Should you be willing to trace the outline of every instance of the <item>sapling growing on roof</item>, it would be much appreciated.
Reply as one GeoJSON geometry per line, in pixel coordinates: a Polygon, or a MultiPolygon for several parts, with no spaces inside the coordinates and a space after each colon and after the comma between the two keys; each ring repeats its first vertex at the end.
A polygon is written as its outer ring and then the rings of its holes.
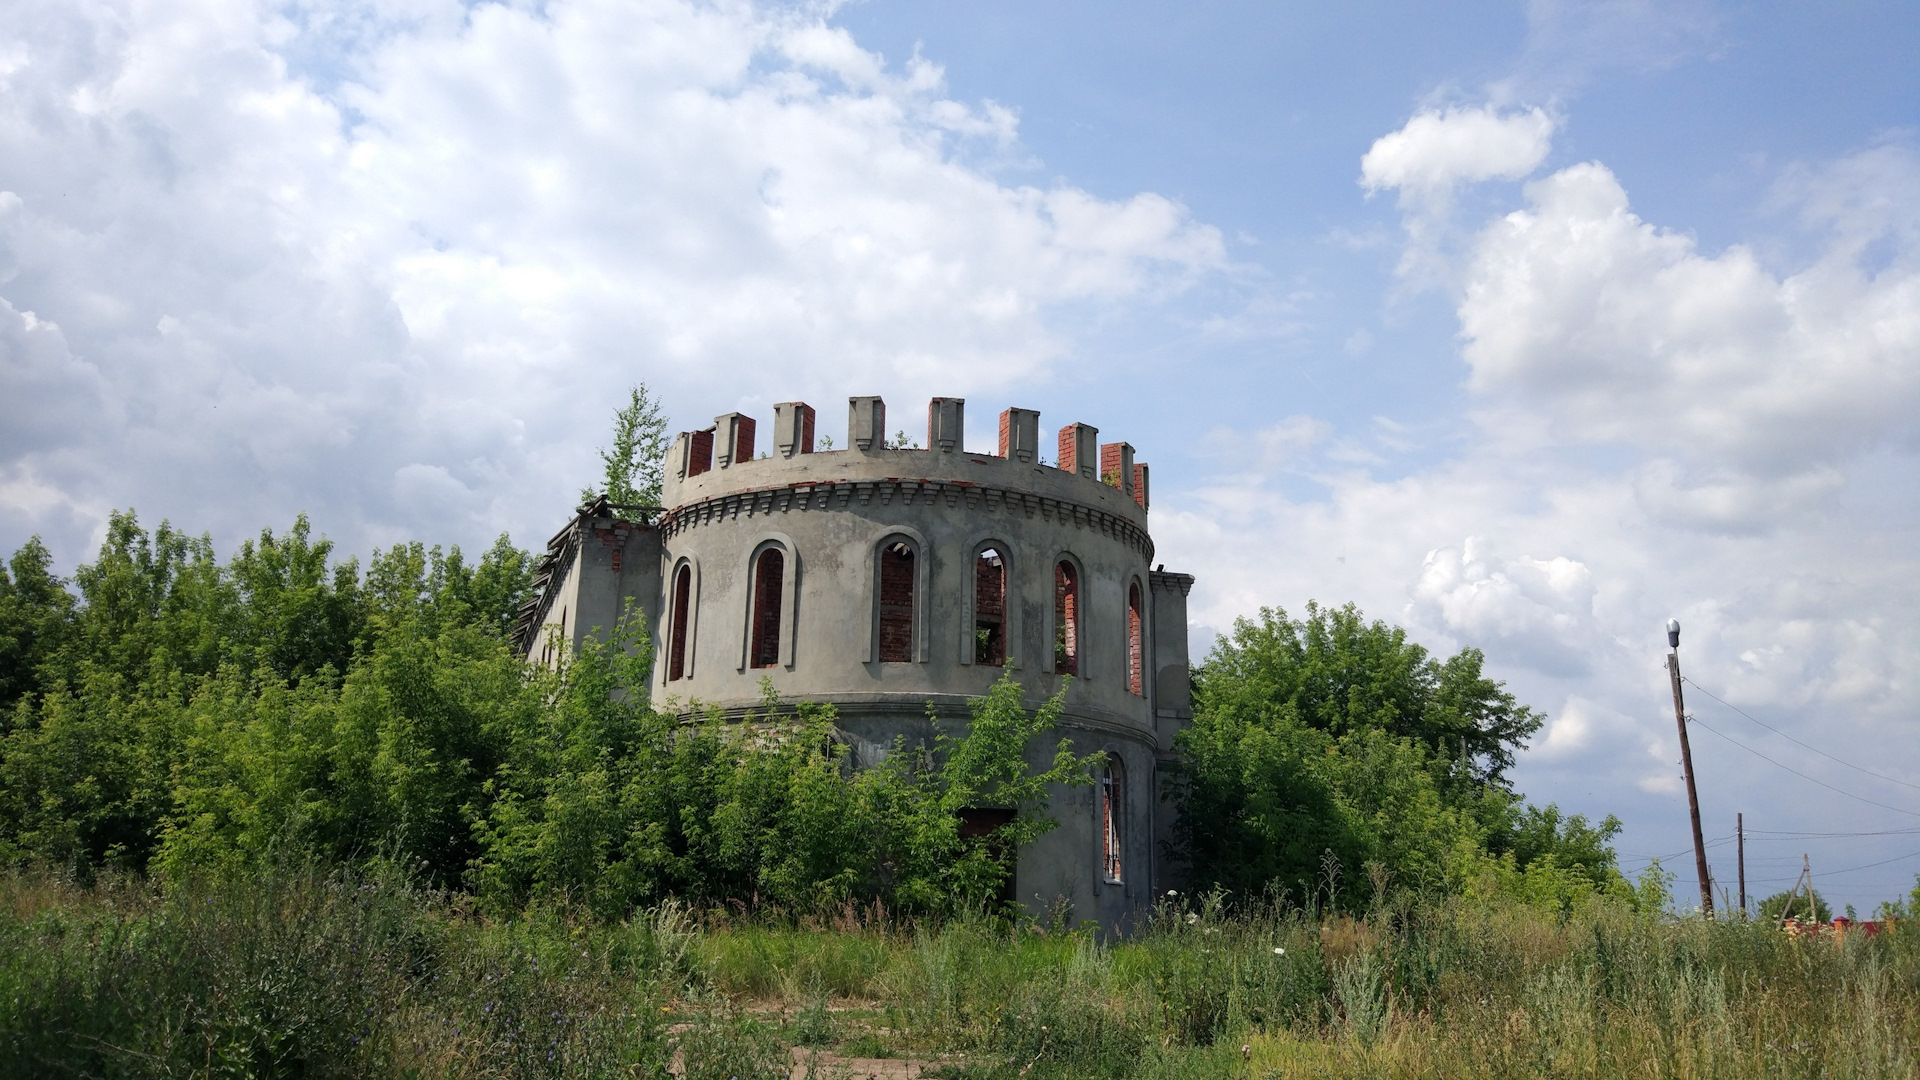
{"type": "Polygon", "coordinates": [[[602,494],[615,506],[658,506],[661,500],[665,461],[671,443],[667,433],[667,419],[643,382],[631,387],[629,402],[616,411],[612,445],[600,451],[604,472],[599,492],[590,487],[581,492],[581,503],[590,503],[602,494]]]}

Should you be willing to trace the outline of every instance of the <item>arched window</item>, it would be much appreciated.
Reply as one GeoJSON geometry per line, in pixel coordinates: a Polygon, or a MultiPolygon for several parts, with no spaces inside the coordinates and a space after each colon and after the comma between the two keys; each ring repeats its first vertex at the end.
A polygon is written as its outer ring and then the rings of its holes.
{"type": "Polygon", "coordinates": [[[1124,780],[1124,767],[1116,756],[1108,755],[1101,777],[1102,845],[1103,876],[1107,882],[1117,884],[1123,882],[1124,814],[1125,785],[1124,780]]]}
{"type": "Polygon", "coordinates": [[[1129,590],[1127,620],[1128,662],[1128,690],[1135,695],[1143,695],[1143,633],[1142,602],[1140,586],[1137,581],[1130,584],[1129,590]]]}
{"type": "Polygon", "coordinates": [[[913,661],[915,612],[916,554],[914,547],[907,542],[895,540],[885,544],[880,553],[880,586],[878,631],[879,660],[884,663],[905,663],[913,661]]]}
{"type": "Polygon", "coordinates": [[[780,549],[770,547],[761,553],[755,563],[750,645],[750,666],[756,668],[774,667],[779,661],[782,594],[784,582],[784,557],[780,549]]]}
{"type": "Polygon", "coordinates": [[[668,681],[683,679],[686,674],[688,628],[691,612],[691,567],[683,564],[676,573],[672,598],[668,681]]]}
{"type": "Polygon", "coordinates": [[[975,558],[974,624],[974,662],[979,665],[1002,666],[1006,663],[1006,572],[1005,559],[997,549],[989,547],[981,550],[975,558]]]}
{"type": "Polygon", "coordinates": [[[1055,669],[1056,674],[1077,675],[1080,652],[1080,604],[1078,574],[1074,563],[1062,559],[1056,566],[1055,581],[1055,669]]]}

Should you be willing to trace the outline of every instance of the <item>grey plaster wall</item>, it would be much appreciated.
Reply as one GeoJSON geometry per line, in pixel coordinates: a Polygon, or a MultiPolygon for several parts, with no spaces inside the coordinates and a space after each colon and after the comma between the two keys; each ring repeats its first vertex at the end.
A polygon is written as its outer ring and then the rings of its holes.
{"type": "Polygon", "coordinates": [[[635,607],[640,624],[651,632],[660,614],[661,586],[660,530],[644,524],[611,517],[584,516],[575,522],[561,555],[565,565],[554,574],[551,600],[546,603],[545,618],[529,651],[532,658],[550,663],[558,662],[560,645],[575,654],[589,637],[607,638],[629,603],[635,607]]]}

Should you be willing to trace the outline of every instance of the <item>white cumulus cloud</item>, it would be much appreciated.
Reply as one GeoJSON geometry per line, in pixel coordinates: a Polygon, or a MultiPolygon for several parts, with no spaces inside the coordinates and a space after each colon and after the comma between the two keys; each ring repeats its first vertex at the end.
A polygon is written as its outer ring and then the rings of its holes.
{"type": "Polygon", "coordinates": [[[815,12],[732,2],[569,0],[534,6],[430,0],[354,3],[83,0],[63,5],[7,4],[0,29],[0,386],[11,392],[0,469],[0,526],[13,536],[44,530],[74,558],[87,528],[47,508],[133,505],[232,537],[307,509],[350,549],[405,535],[542,535],[593,471],[591,451],[626,384],[645,379],[692,425],[720,411],[809,396],[825,407],[846,393],[966,393],[1044,377],[1065,346],[1049,324],[1055,308],[1136,303],[1175,293],[1226,265],[1221,235],[1155,193],[1104,199],[1068,185],[1005,183],[999,169],[1018,148],[1015,114],[995,103],[952,100],[939,67],[918,57],[890,64],[815,12]]]}
{"type": "Polygon", "coordinates": [[[1444,196],[1459,184],[1494,179],[1520,179],[1532,173],[1546,159],[1557,123],[1540,107],[1505,113],[1491,107],[1457,106],[1417,113],[1403,127],[1376,140],[1361,161],[1361,183],[1370,191],[1398,189],[1404,198],[1419,200],[1444,196]]]}

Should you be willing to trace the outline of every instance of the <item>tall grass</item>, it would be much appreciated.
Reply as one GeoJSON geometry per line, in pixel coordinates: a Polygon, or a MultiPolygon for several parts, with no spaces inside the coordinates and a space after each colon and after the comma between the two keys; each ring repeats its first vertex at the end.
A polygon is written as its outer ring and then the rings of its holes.
{"type": "Polygon", "coordinates": [[[950,1078],[1143,1077],[1756,1077],[1910,1078],[1920,1074],[1920,927],[1838,943],[1786,937],[1762,925],[1661,919],[1601,904],[1568,913],[1454,902],[1384,904],[1362,919],[1269,909],[1229,915],[1215,905],[1166,905],[1125,941],[984,919],[904,926],[870,912],[814,923],[692,912],[672,904],[613,925],[545,907],[506,921],[479,916],[462,896],[416,891],[399,874],[360,876],[291,867],[245,880],[189,880],[165,888],[108,878],[83,888],[46,873],[0,875],[0,1076],[778,1077],[791,1072],[799,1044],[830,1074],[835,1056],[911,1056],[950,1078]]]}

